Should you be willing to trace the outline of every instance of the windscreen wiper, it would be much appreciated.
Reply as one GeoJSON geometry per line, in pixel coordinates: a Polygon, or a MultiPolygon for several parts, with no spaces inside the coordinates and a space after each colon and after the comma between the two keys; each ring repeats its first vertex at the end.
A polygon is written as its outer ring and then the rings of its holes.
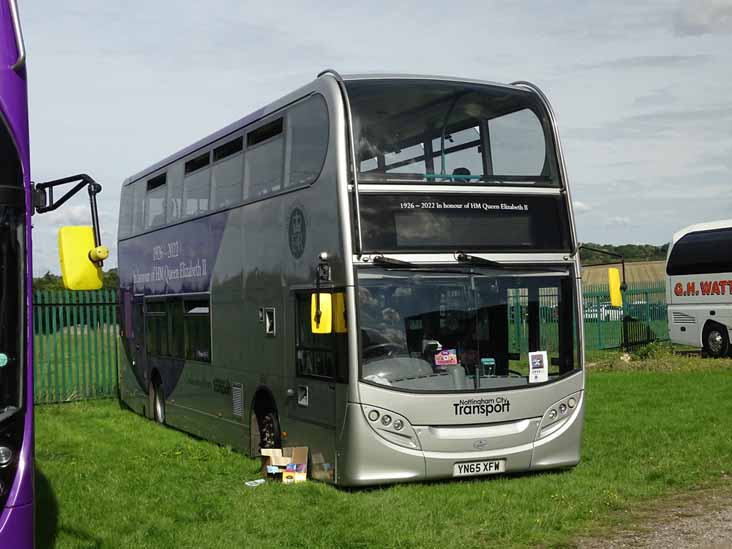
{"type": "Polygon", "coordinates": [[[514,265],[502,263],[457,251],[454,255],[456,260],[460,263],[464,263],[493,268],[500,270],[525,271],[537,272],[541,271],[552,272],[565,272],[567,269],[560,269],[544,267],[532,266],[514,265]]]}
{"type": "Polygon", "coordinates": [[[384,266],[402,267],[413,268],[417,266],[413,263],[409,262],[392,258],[386,257],[382,255],[377,255],[372,257],[372,263],[384,266]]]}
{"type": "Polygon", "coordinates": [[[459,251],[455,252],[454,256],[457,261],[461,263],[469,263],[488,266],[496,268],[514,268],[495,261],[467,254],[459,251]]]}

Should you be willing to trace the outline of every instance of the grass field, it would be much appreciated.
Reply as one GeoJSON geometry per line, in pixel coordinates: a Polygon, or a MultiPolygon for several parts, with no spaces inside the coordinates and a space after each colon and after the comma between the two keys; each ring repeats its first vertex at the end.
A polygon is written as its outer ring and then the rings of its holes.
{"type": "Polygon", "coordinates": [[[622,521],[626,512],[655,497],[725,481],[732,471],[730,426],[732,422],[732,360],[717,361],[663,356],[628,364],[608,353],[598,371],[589,368],[585,438],[581,465],[563,472],[395,486],[349,492],[314,482],[289,486],[272,483],[249,489],[242,482],[258,477],[258,463],[229,450],[156,425],[120,408],[114,400],[39,407],[37,418],[38,547],[480,547],[569,544],[575,536],[622,521]]]}
{"type": "MultiPolygon", "coordinates": [[[[657,261],[630,261],[626,262],[626,282],[630,284],[659,282],[660,283],[665,282],[665,260],[657,261]]],[[[583,265],[582,270],[582,278],[584,284],[607,284],[607,273],[608,267],[612,267],[621,268],[620,263],[612,265],[583,265]]]]}

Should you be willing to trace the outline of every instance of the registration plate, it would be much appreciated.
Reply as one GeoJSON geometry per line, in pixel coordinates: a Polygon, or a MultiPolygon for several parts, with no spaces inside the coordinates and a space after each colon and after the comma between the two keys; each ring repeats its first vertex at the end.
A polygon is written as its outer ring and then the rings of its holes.
{"type": "Polygon", "coordinates": [[[505,472],[505,460],[488,460],[484,461],[480,461],[461,463],[454,463],[453,477],[484,475],[495,474],[505,472]]]}

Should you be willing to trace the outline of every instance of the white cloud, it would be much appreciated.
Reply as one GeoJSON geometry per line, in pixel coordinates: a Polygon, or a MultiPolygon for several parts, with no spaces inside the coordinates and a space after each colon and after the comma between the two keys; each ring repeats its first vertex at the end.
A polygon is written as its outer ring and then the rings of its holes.
{"type": "Polygon", "coordinates": [[[58,209],[44,214],[46,217],[44,221],[47,221],[52,227],[57,228],[68,225],[91,225],[91,217],[89,205],[75,205],[71,206],[63,205],[58,209]]]}
{"type": "Polygon", "coordinates": [[[681,3],[675,18],[675,30],[681,35],[698,35],[714,33],[727,33],[732,31],[732,2],[728,0],[688,0],[681,3]]]}
{"type": "Polygon", "coordinates": [[[606,224],[609,226],[624,227],[632,225],[630,217],[626,216],[614,216],[607,218],[606,224]]]}
{"type": "Polygon", "coordinates": [[[574,212],[578,214],[589,212],[592,208],[590,205],[584,202],[575,200],[574,199],[573,204],[574,212]]]}
{"type": "MultiPolygon", "coordinates": [[[[92,0],[68,0],[64,2],[28,2],[20,7],[29,54],[30,112],[33,178],[41,181],[81,172],[89,173],[104,186],[98,198],[104,243],[112,249],[111,267],[116,262],[115,241],[120,185],[126,177],[309,81],[328,66],[345,73],[365,71],[447,74],[497,81],[532,80],[543,88],[556,110],[582,239],[598,242],[662,242],[687,219],[693,203],[695,220],[719,217],[730,202],[709,199],[710,188],[724,183],[704,175],[700,170],[729,171],[732,82],[729,76],[730,35],[718,31],[728,25],[727,2],[709,1],[681,5],[630,1],[566,4],[540,0],[531,4],[473,0],[453,5],[447,20],[440,5],[411,0],[395,4],[381,0],[358,4],[324,0],[316,6],[301,2],[255,3],[221,0],[212,6],[191,0],[161,0],[139,4],[138,9],[92,0]],[[670,33],[671,23],[689,33],[709,32],[696,40],[670,33]],[[477,21],[488,22],[491,32],[473,32],[477,21]],[[617,216],[612,232],[603,215],[617,216]]],[[[58,271],[55,230],[65,222],[88,223],[88,196],[84,191],[56,214],[34,215],[35,272],[58,271]]]]}

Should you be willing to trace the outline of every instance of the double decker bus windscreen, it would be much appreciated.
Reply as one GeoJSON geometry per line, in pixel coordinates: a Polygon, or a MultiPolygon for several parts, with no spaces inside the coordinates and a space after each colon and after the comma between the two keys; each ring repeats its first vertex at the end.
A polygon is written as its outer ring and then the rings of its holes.
{"type": "Polygon", "coordinates": [[[407,79],[370,79],[348,81],[346,85],[351,106],[359,179],[365,183],[373,182],[501,185],[505,184],[560,187],[554,143],[546,110],[536,94],[515,87],[446,81],[407,79]]]}
{"type": "Polygon", "coordinates": [[[546,350],[549,361],[549,382],[579,369],[573,282],[568,271],[560,268],[543,269],[538,266],[517,271],[493,271],[489,269],[397,269],[361,268],[358,272],[358,298],[361,353],[361,376],[364,381],[398,390],[447,392],[514,388],[530,385],[528,351],[546,350]]]}

